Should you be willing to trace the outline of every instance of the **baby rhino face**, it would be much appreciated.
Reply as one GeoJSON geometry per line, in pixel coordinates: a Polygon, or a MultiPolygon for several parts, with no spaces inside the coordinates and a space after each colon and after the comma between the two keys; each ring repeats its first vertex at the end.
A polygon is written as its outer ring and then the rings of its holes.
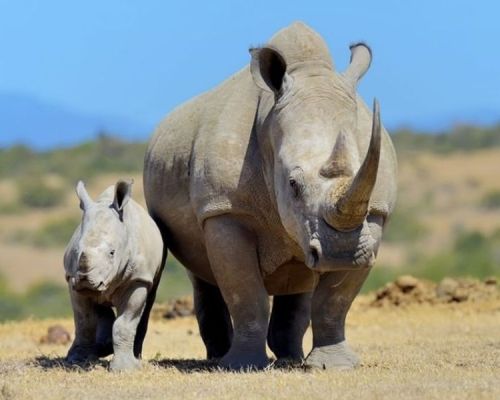
{"type": "Polygon", "coordinates": [[[79,292],[105,292],[115,280],[119,278],[127,264],[129,258],[128,243],[129,237],[126,226],[123,222],[125,207],[130,197],[131,183],[120,181],[114,187],[114,197],[112,203],[107,196],[102,196],[97,202],[93,202],[80,181],[77,187],[77,192],[83,212],[82,222],[79,227],[78,239],[71,250],[73,262],[69,263],[66,278],[72,289],[79,292]]]}

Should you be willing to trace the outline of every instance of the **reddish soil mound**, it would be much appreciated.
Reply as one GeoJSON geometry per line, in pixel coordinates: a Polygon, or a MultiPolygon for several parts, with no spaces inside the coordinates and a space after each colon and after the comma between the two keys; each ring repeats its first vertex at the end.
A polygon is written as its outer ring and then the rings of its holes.
{"type": "Polygon", "coordinates": [[[71,336],[69,332],[65,328],[60,325],[52,325],[47,329],[47,334],[40,339],[40,343],[47,344],[52,344],[63,345],[68,344],[71,340],[71,336]]]}
{"type": "Polygon", "coordinates": [[[194,315],[194,308],[193,299],[190,297],[184,297],[170,301],[165,304],[155,305],[152,311],[152,318],[159,319],[164,318],[168,319],[172,319],[194,315]]]}
{"type": "Polygon", "coordinates": [[[377,307],[392,306],[404,306],[412,304],[420,304],[424,303],[429,304],[471,302],[496,298],[500,295],[497,289],[497,279],[493,277],[487,279],[483,281],[467,278],[445,278],[437,284],[433,282],[416,278],[412,276],[407,275],[398,277],[395,281],[387,284],[382,288],[376,291],[375,298],[369,305],[377,307]]]}

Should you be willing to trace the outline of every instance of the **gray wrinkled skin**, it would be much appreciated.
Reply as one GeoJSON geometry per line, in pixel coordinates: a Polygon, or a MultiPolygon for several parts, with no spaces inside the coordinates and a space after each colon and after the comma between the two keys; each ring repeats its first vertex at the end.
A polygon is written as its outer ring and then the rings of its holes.
{"type": "Polygon", "coordinates": [[[155,297],[164,262],[162,255],[164,250],[161,235],[155,223],[141,206],[131,199],[131,183],[118,181],[116,185],[110,187],[103,192],[96,201],[92,200],[86,191],[83,183],[79,182],[76,188],[83,214],[81,223],[75,231],[66,249],[64,257],[64,266],[74,313],[75,329],[75,339],[67,355],[67,361],[71,363],[80,363],[115,353],[110,365],[112,371],[121,371],[139,368],[143,341],[146,333],[149,314],[155,297]],[[116,308],[117,313],[116,318],[112,307],[116,308]]]}
{"type": "Polygon", "coordinates": [[[357,366],[358,359],[345,341],[345,317],[376,258],[384,224],[394,208],[396,193],[396,158],[389,136],[381,125],[377,102],[372,113],[357,94],[356,85],[371,64],[371,50],[364,44],[351,45],[351,63],[344,73],[337,73],[326,45],[318,34],[302,23],[295,23],[276,34],[265,47],[251,50],[251,64],[212,90],[177,108],[161,123],[151,141],[145,158],[144,181],[148,210],[159,224],[167,246],[189,270],[194,289],[196,314],[209,357],[221,357],[220,365],[230,368],[264,367],[268,362],[265,348],[266,340],[277,358],[303,358],[302,337],[311,319],[313,329],[313,349],[305,361],[308,366],[323,368],[345,368],[357,366]],[[269,309],[268,295],[274,295],[273,310],[269,309]]]}

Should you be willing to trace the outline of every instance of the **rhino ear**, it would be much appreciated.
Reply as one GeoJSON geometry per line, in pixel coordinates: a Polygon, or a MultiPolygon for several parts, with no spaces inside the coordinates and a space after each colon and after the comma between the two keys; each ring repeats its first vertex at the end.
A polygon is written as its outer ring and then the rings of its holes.
{"type": "Polygon", "coordinates": [[[121,216],[124,208],[130,199],[131,197],[132,188],[133,180],[128,182],[123,180],[119,180],[115,186],[115,191],[114,198],[112,206],[121,216]]]}
{"type": "Polygon", "coordinates": [[[93,202],[93,201],[86,190],[84,183],[81,180],[77,182],[76,191],[78,197],[80,201],[80,208],[83,210],[87,209],[93,202]]]}
{"type": "Polygon", "coordinates": [[[286,74],[287,65],[282,55],[276,50],[268,47],[250,49],[250,53],[252,58],[250,68],[253,79],[256,85],[260,88],[267,91],[271,91],[278,95],[281,91],[286,74]]]}
{"type": "Polygon", "coordinates": [[[370,47],[366,44],[361,42],[359,43],[355,43],[350,46],[351,53],[350,64],[344,73],[345,78],[352,83],[353,86],[356,86],[358,81],[360,80],[369,68],[371,63],[372,57],[372,53],[370,47]]]}

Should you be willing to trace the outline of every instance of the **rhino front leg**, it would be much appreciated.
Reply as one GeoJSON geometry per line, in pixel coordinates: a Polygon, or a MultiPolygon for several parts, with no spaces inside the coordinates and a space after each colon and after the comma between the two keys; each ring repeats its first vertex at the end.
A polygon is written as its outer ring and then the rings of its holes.
{"type": "Polygon", "coordinates": [[[114,355],[110,365],[111,371],[121,371],[140,368],[140,362],[134,355],[134,341],[136,336],[137,328],[144,310],[148,294],[148,285],[138,281],[125,291],[121,300],[117,306],[117,317],[113,326],[113,343],[114,355]]]}
{"type": "Polygon", "coordinates": [[[257,256],[255,236],[237,221],[228,216],[210,218],[205,224],[205,239],[211,268],[233,321],[234,333],[232,343],[228,352],[220,361],[221,366],[230,369],[255,368],[260,369],[265,367],[269,361],[266,354],[266,341],[269,312],[269,301],[260,272],[257,256]]]}
{"type": "Polygon", "coordinates": [[[268,335],[268,345],[278,359],[286,359],[299,360],[303,359],[302,340],[310,320],[311,293],[301,293],[298,294],[274,296],[268,335]]]}
{"type": "Polygon", "coordinates": [[[344,271],[324,273],[321,277],[318,285],[314,292],[312,300],[312,314],[313,348],[306,360],[306,366],[313,368],[327,369],[331,368],[346,369],[353,368],[359,365],[359,357],[350,349],[345,340],[345,321],[347,313],[355,297],[358,293],[369,272],[369,268],[355,271],[344,271]]]}
{"type": "Polygon", "coordinates": [[[76,364],[95,360],[99,357],[96,345],[96,335],[98,319],[94,302],[88,298],[80,295],[72,290],[70,290],[70,296],[74,313],[75,333],[75,338],[70,348],[66,357],[66,361],[72,364],[76,364]]]}
{"type": "Polygon", "coordinates": [[[194,305],[201,336],[206,347],[208,359],[215,358],[221,358],[227,353],[231,345],[233,333],[232,324],[228,309],[220,291],[217,287],[210,284],[190,274],[190,278],[193,286],[194,294],[194,305]]]}

